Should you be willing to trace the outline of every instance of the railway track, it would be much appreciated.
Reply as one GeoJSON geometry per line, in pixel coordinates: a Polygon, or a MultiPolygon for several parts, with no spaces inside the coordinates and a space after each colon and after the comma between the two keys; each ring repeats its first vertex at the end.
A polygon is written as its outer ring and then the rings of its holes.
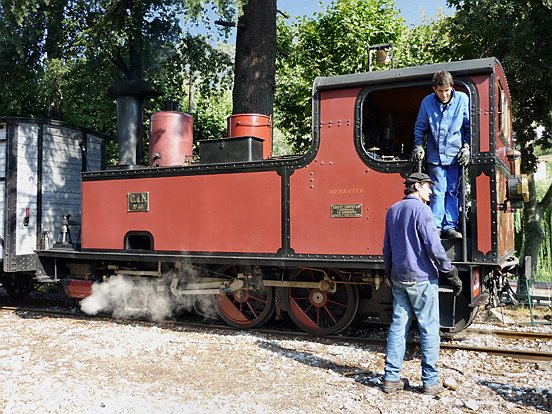
{"type": "MultiPolygon", "coordinates": [[[[461,350],[513,358],[521,360],[540,361],[552,361],[552,352],[527,349],[504,348],[468,345],[442,341],[441,349],[450,351],[461,350]]],[[[315,337],[305,332],[276,329],[251,329],[247,332],[280,337],[297,338],[350,343],[385,346],[386,340],[382,338],[369,338],[358,336],[332,335],[320,337],[315,337]]],[[[112,321],[112,317],[102,316],[96,316],[92,317],[83,313],[57,308],[45,308],[14,306],[0,306],[0,312],[24,312],[63,317],[92,318],[101,320],[112,321]]],[[[470,335],[492,335],[500,338],[509,339],[552,340],[552,333],[526,332],[490,329],[468,329],[464,332],[470,335]]],[[[241,331],[228,325],[218,324],[210,324],[186,321],[167,321],[162,323],[163,326],[185,327],[196,329],[213,329],[227,331],[241,331]]],[[[408,341],[408,347],[418,347],[419,343],[415,341],[408,341]]],[[[144,323],[154,323],[147,320],[133,319],[128,321],[144,323]]]]}
{"type": "Polygon", "coordinates": [[[492,329],[468,328],[464,332],[470,335],[490,335],[503,338],[520,339],[535,339],[552,340],[552,333],[537,332],[519,331],[492,329]]]}

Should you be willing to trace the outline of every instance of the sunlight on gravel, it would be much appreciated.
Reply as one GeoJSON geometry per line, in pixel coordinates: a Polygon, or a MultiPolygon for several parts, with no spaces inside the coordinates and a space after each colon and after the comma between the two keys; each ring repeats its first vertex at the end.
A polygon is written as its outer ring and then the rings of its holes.
{"type": "Polygon", "coordinates": [[[408,352],[403,375],[409,378],[412,388],[392,395],[384,394],[380,389],[384,363],[384,349],[380,346],[347,344],[315,339],[282,339],[259,334],[187,329],[170,325],[51,317],[3,312],[0,316],[0,412],[7,414],[40,413],[306,413],[465,413],[534,413],[552,411],[551,363],[522,362],[483,354],[470,354],[466,351],[441,351],[442,377],[457,390],[447,389],[437,399],[419,393],[419,351],[408,352]]]}

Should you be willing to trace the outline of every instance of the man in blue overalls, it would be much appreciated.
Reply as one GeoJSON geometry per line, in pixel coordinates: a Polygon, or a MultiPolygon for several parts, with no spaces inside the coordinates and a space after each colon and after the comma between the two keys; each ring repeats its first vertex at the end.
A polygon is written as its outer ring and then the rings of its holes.
{"type": "Polygon", "coordinates": [[[464,93],[453,89],[454,85],[452,75],[444,70],[434,73],[432,80],[434,93],[427,96],[422,101],[414,128],[414,149],[412,155],[412,161],[421,161],[424,157],[424,138],[427,137],[426,144],[428,174],[434,184],[430,204],[438,230],[443,238],[452,239],[462,238],[462,234],[458,230],[459,202],[460,168],[468,164],[470,156],[470,135],[469,102],[468,96],[464,93]]]}

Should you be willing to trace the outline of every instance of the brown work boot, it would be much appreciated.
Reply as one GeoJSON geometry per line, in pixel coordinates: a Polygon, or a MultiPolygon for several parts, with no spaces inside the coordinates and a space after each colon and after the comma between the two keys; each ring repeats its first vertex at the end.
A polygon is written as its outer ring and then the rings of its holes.
{"type": "Polygon", "coordinates": [[[430,385],[425,385],[424,383],[422,390],[423,394],[428,395],[434,396],[441,392],[443,388],[442,384],[439,380],[437,383],[430,385]]]}
{"type": "Polygon", "coordinates": [[[388,393],[392,393],[398,391],[405,389],[404,388],[409,386],[409,382],[407,378],[402,378],[396,381],[392,381],[384,380],[383,383],[382,388],[383,392],[388,393]]]}

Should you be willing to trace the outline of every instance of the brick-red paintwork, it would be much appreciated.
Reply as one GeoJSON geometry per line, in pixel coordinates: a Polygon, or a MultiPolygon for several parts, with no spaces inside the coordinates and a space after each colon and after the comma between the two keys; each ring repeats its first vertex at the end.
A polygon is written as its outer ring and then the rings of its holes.
{"type": "Polygon", "coordinates": [[[471,279],[471,283],[472,297],[475,298],[479,296],[481,292],[481,279],[480,281],[481,275],[480,276],[481,271],[480,268],[473,268],[472,273],[471,279]]]}
{"type": "Polygon", "coordinates": [[[491,217],[493,213],[491,210],[491,190],[490,186],[491,182],[490,177],[484,174],[480,174],[476,179],[477,220],[477,250],[478,250],[485,255],[491,252],[492,248],[492,243],[491,239],[492,235],[491,217]]]}
{"type": "Polygon", "coordinates": [[[154,239],[154,249],[162,251],[254,252],[265,253],[275,253],[281,245],[281,179],[274,171],[265,172],[165,177],[91,181],[83,181],[82,234],[82,249],[124,249],[124,235],[129,231],[146,231],[151,233],[154,239]],[[148,212],[127,212],[127,194],[133,192],[149,192],[150,208],[148,212]]]}
{"type": "MultiPolygon", "coordinates": [[[[510,101],[510,93],[502,67],[496,63],[495,67],[496,81],[495,89],[496,87],[496,96],[494,104],[495,120],[496,129],[495,138],[495,153],[505,164],[509,166],[510,162],[507,156],[508,151],[513,148],[512,136],[507,136],[499,131],[499,119],[501,115],[499,111],[499,96],[498,91],[500,86],[505,93],[509,103],[510,101]],[[506,141],[506,145],[503,141],[504,138],[506,141]]],[[[511,116],[509,119],[509,130],[512,131],[511,116]]]]}
{"type": "Polygon", "coordinates": [[[193,147],[193,119],[191,115],[185,113],[169,111],[161,111],[153,114],[150,119],[150,123],[149,164],[151,166],[171,166],[182,165],[192,159],[193,147]]]}
{"type": "MultiPolygon", "coordinates": [[[[514,250],[514,236],[515,232],[514,225],[513,211],[509,208],[505,210],[500,208],[507,198],[507,183],[508,175],[504,174],[501,169],[497,169],[497,175],[496,179],[497,185],[497,202],[499,206],[497,213],[498,257],[514,250]]],[[[500,86],[505,94],[509,103],[510,101],[510,94],[503,69],[499,64],[495,64],[496,84],[495,113],[496,118],[495,122],[496,128],[495,137],[495,153],[509,169],[513,167],[506,154],[513,148],[512,135],[507,136],[503,131],[499,131],[499,118],[501,115],[499,112],[499,99],[498,91],[500,86]],[[506,139],[506,145],[502,140],[506,139]]],[[[509,117],[509,131],[512,131],[511,117],[509,117]]],[[[515,171],[508,172],[513,175],[515,171]]]]}
{"type": "Polygon", "coordinates": [[[339,91],[326,91],[321,93],[320,138],[320,147],[315,159],[308,167],[297,171],[291,177],[290,211],[291,225],[291,247],[297,254],[378,255],[382,255],[382,247],[386,209],[393,203],[402,198],[403,180],[399,174],[387,174],[376,172],[365,165],[354,148],[354,104],[360,89],[348,89],[339,91]],[[331,204],[362,204],[362,217],[348,218],[331,218],[331,204]]]}
{"type": "Polygon", "coordinates": [[[92,294],[92,288],[93,282],[92,280],[74,279],[69,279],[65,281],[64,286],[65,291],[68,297],[76,299],[84,299],[92,294]]]}
{"type": "MultiPolygon", "coordinates": [[[[490,85],[489,76],[485,75],[483,76],[472,76],[471,78],[477,88],[479,97],[478,111],[479,113],[479,152],[486,152],[490,151],[490,109],[490,91],[489,89],[490,85]]],[[[474,150],[478,150],[475,147],[474,150]]]]}
{"type": "Polygon", "coordinates": [[[514,224],[514,212],[509,207],[509,204],[506,204],[508,207],[505,211],[503,206],[507,196],[507,177],[499,171],[497,171],[497,198],[498,202],[497,213],[498,218],[497,223],[498,251],[499,257],[514,250],[514,237],[515,233],[514,224]]]}
{"type": "MultiPolygon", "coordinates": [[[[398,172],[381,172],[370,168],[355,147],[357,99],[362,87],[320,89],[318,96],[319,124],[315,126],[319,145],[313,158],[304,165],[289,167],[275,160],[251,171],[246,165],[242,171],[195,170],[191,175],[163,176],[143,178],[123,178],[91,179],[83,181],[82,234],[82,249],[122,250],[127,232],[148,232],[153,236],[154,250],[172,252],[255,253],[279,256],[283,251],[294,255],[327,255],[334,259],[352,259],[356,256],[381,255],[386,209],[403,196],[403,179],[398,172]],[[127,212],[127,193],[149,192],[150,208],[148,212],[127,212]],[[361,217],[331,217],[332,205],[361,205],[361,217]],[[289,193],[289,210],[283,196],[289,193]],[[289,188],[283,188],[289,173],[289,188]]],[[[505,187],[504,176],[493,167],[484,169],[475,177],[474,212],[477,216],[477,227],[472,234],[478,251],[485,255],[492,253],[494,245],[499,256],[513,247],[513,224],[511,212],[490,211],[504,201],[505,187]],[[490,191],[495,178],[498,185],[497,191],[490,191]],[[498,230],[498,244],[493,230],[498,230]]],[[[493,146],[490,140],[494,138],[491,126],[497,126],[498,122],[491,122],[490,80],[494,77],[484,74],[470,76],[478,90],[479,131],[474,131],[474,141],[479,140],[479,148],[474,147],[474,157],[487,156],[493,146]]],[[[499,66],[498,78],[504,77],[499,66]]]]}
{"type": "Polygon", "coordinates": [[[246,137],[250,136],[263,139],[263,159],[269,159],[272,154],[272,120],[271,116],[260,114],[235,114],[227,117],[227,131],[228,137],[246,137]]]}

